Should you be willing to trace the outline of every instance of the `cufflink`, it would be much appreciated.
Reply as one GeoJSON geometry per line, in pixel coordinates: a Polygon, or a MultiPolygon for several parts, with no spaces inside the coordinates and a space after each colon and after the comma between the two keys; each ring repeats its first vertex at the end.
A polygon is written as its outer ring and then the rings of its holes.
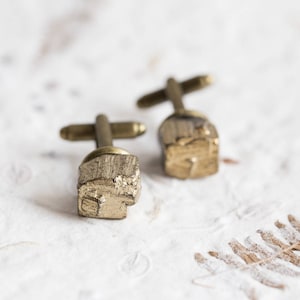
{"type": "Polygon", "coordinates": [[[181,179],[202,177],[214,174],[218,171],[218,164],[219,142],[217,130],[204,114],[196,111],[186,110],[182,102],[183,95],[203,88],[211,84],[213,79],[209,76],[198,76],[179,83],[173,78],[168,79],[165,88],[159,90],[141,97],[137,102],[138,107],[143,108],[150,107],[168,100],[172,102],[175,112],[166,119],[161,125],[158,133],[163,155],[163,166],[164,170],[167,175],[181,179]]]}
{"type": "Polygon", "coordinates": [[[141,186],[139,163],[138,158],[125,150],[113,146],[112,140],[120,138],[134,138],[144,133],[146,129],[145,124],[134,122],[110,123],[105,115],[101,114],[96,117],[95,124],[70,125],[61,129],[60,134],[62,138],[71,141],[96,140],[97,149],[87,155],[79,167],[78,192],[78,215],[93,218],[120,219],[125,218],[127,213],[127,206],[135,204],[139,197],[141,186]]]}

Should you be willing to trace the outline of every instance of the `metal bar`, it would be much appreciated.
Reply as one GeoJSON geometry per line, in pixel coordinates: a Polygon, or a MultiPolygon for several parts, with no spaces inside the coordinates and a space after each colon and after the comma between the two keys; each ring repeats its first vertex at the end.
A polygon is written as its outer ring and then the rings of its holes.
{"type": "MultiPolygon", "coordinates": [[[[206,87],[212,83],[213,81],[212,77],[208,75],[200,75],[202,76],[197,76],[187,80],[180,83],[179,84],[181,87],[183,94],[187,94],[206,87]]],[[[160,89],[160,90],[147,94],[141,97],[137,102],[138,107],[143,108],[147,108],[159,104],[168,100],[168,96],[166,94],[165,89],[160,89]]]]}

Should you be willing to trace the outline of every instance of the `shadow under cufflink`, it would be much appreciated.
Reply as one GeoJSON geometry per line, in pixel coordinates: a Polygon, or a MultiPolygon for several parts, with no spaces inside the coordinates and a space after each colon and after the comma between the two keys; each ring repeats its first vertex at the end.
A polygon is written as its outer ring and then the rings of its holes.
{"type": "MultiPolygon", "coordinates": [[[[76,201],[76,191],[77,177],[71,175],[69,176],[66,175],[61,177],[59,182],[53,181],[52,182],[52,178],[45,178],[44,182],[41,182],[38,190],[31,196],[34,203],[38,206],[65,217],[75,218],[78,219],[77,211],[74,205],[76,201]]],[[[78,159],[77,155],[56,154],[56,155],[47,156],[53,160],[53,163],[61,164],[61,159],[66,159],[69,163],[71,170],[67,173],[72,174],[77,173],[78,167],[75,168],[75,163],[78,159]],[[76,169],[75,172],[71,172],[74,168],[76,169]]],[[[49,174],[49,177],[53,176],[53,174],[49,174]]]]}

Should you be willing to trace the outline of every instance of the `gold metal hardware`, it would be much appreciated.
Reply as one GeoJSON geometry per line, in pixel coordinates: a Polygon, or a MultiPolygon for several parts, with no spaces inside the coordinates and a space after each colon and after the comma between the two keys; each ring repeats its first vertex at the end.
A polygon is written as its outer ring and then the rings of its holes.
{"type": "MultiPolygon", "coordinates": [[[[62,138],[71,141],[79,141],[92,140],[96,140],[96,130],[94,124],[73,124],[75,125],[70,125],[61,129],[60,134],[62,138]]],[[[144,134],[146,129],[144,123],[134,122],[115,122],[110,124],[110,128],[112,135],[112,139],[116,139],[133,138],[138,136],[144,134]]]]}
{"type": "MultiPolygon", "coordinates": [[[[208,75],[205,75],[201,76],[197,76],[187,80],[180,83],[177,83],[182,94],[187,94],[206,87],[212,83],[213,81],[212,77],[208,75]]],[[[173,100],[169,98],[169,94],[168,96],[165,88],[145,95],[139,99],[137,103],[138,107],[143,108],[145,108],[153,106],[166,101],[169,100],[173,101],[173,100]]],[[[175,80],[173,79],[171,78],[171,81],[175,80]]],[[[171,85],[175,85],[173,84],[171,83],[171,85]]],[[[170,87],[169,85],[169,89],[170,91],[170,87]]]]}
{"type": "Polygon", "coordinates": [[[62,138],[70,141],[91,140],[96,140],[97,149],[93,151],[85,157],[79,168],[78,191],[78,212],[81,216],[97,218],[120,219],[126,217],[127,211],[127,206],[135,204],[139,196],[140,190],[140,174],[138,158],[125,150],[113,146],[113,138],[131,138],[136,137],[144,133],[146,129],[144,124],[136,122],[110,123],[105,115],[102,114],[97,116],[95,125],[91,124],[73,125],[68,126],[61,129],[60,134],[62,138]]]}
{"type": "Polygon", "coordinates": [[[163,150],[164,166],[165,173],[170,176],[182,179],[203,177],[214,174],[218,171],[218,162],[219,142],[217,130],[204,114],[194,111],[186,110],[182,102],[183,95],[203,88],[211,84],[213,80],[211,76],[205,75],[195,77],[179,83],[173,78],[168,79],[165,88],[148,94],[140,98],[137,102],[138,107],[145,108],[161,103],[169,99],[172,102],[175,112],[162,123],[159,129],[159,139],[163,150]]]}

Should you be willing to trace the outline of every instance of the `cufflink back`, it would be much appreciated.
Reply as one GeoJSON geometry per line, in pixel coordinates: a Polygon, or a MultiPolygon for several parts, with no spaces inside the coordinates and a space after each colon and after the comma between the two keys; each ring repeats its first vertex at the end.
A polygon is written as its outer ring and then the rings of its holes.
{"type": "Polygon", "coordinates": [[[140,182],[140,174],[138,158],[125,150],[113,146],[112,140],[120,138],[131,138],[136,137],[144,133],[146,129],[144,124],[136,122],[110,123],[105,115],[100,114],[96,118],[96,124],[71,125],[61,129],[60,134],[63,139],[72,141],[95,140],[97,148],[85,157],[79,168],[78,191],[78,214],[82,216],[96,218],[119,219],[126,217],[127,211],[127,206],[135,204],[139,197],[141,185],[140,182]]]}
{"type": "Polygon", "coordinates": [[[198,76],[179,83],[174,78],[169,78],[165,88],[146,95],[140,98],[137,103],[138,107],[143,108],[150,107],[163,102],[169,99],[173,104],[175,112],[162,123],[159,129],[159,139],[162,147],[165,173],[170,176],[182,179],[203,177],[214,174],[218,171],[218,162],[219,142],[217,130],[204,114],[195,111],[185,110],[182,100],[183,95],[203,88],[211,84],[213,79],[209,76],[198,76]]]}

